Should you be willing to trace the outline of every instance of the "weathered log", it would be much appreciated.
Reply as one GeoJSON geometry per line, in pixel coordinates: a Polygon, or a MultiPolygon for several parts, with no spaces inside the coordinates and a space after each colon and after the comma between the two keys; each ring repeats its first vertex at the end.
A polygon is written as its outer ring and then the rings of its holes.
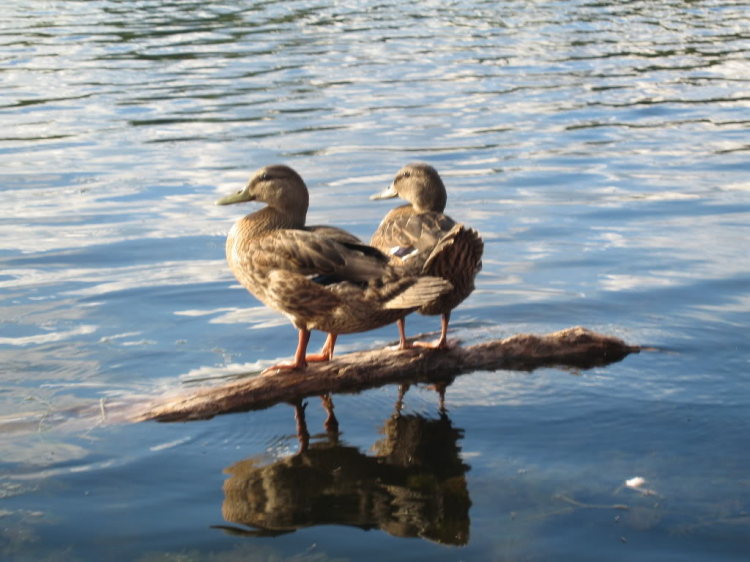
{"type": "Polygon", "coordinates": [[[595,333],[580,326],[541,336],[526,334],[464,347],[454,345],[448,350],[417,348],[407,350],[383,349],[351,353],[335,357],[331,362],[310,364],[305,371],[275,371],[217,386],[197,389],[189,394],[164,399],[149,405],[134,415],[134,420],[183,421],[205,419],[221,414],[266,408],[282,402],[295,403],[307,397],[335,393],[353,393],[388,384],[437,383],[451,382],[458,375],[483,370],[531,370],[545,366],[564,366],[584,369],[616,362],[630,354],[640,352],[640,347],[628,345],[620,339],[595,333]]]}

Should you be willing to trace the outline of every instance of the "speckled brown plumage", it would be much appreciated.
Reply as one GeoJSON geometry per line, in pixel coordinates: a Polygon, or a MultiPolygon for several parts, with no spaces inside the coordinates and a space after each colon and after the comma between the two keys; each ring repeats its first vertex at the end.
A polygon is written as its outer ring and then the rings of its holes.
{"type": "MultiPolygon", "coordinates": [[[[371,239],[371,245],[390,255],[391,264],[403,266],[410,274],[441,277],[451,282],[453,289],[422,305],[418,311],[425,315],[442,315],[442,332],[436,346],[444,348],[447,328],[451,311],[470,295],[474,288],[474,279],[480,270],[483,247],[482,239],[475,230],[458,223],[443,213],[447,199],[444,185],[436,170],[427,164],[418,163],[407,165],[399,171],[388,190],[375,198],[401,197],[410,203],[390,210],[371,239]]],[[[408,347],[403,330],[403,320],[398,320],[402,347],[408,347]]]]}
{"type": "Polygon", "coordinates": [[[286,315],[300,332],[300,343],[293,364],[274,367],[300,368],[306,363],[305,352],[309,331],[314,329],[327,332],[333,336],[326,359],[330,359],[336,335],[367,331],[390,323],[450,289],[450,284],[436,277],[405,276],[403,270],[388,263],[387,257],[375,249],[364,245],[354,236],[338,228],[327,226],[305,226],[308,198],[307,188],[300,176],[289,167],[276,165],[257,170],[243,191],[219,200],[216,204],[227,204],[245,201],[266,202],[267,206],[238,220],[229,233],[226,244],[226,255],[230,268],[240,283],[264,304],[286,315]]]}

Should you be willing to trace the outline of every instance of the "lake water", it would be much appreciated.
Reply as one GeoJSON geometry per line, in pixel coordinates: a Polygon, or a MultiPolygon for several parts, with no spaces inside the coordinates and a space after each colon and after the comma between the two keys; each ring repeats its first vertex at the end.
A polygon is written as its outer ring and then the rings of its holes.
{"type": "MultiPolygon", "coordinates": [[[[727,1],[371,1],[16,1],[0,13],[0,559],[14,561],[447,560],[614,560],[745,561],[750,555],[750,349],[750,3],[727,1]],[[369,202],[404,163],[425,160],[441,172],[449,192],[448,214],[480,230],[485,242],[484,266],[474,294],[453,313],[451,336],[468,344],[528,332],[543,334],[578,324],[652,349],[600,369],[480,372],[460,377],[446,391],[444,413],[432,388],[410,388],[398,416],[396,385],[334,398],[341,433],[325,432],[323,407],[312,398],[305,413],[311,446],[301,455],[292,405],[186,423],[108,423],[108,407],[259,369],[292,356],[297,336],[286,318],[264,307],[236,284],[224,260],[224,237],[235,219],[258,206],[214,207],[213,200],[238,189],[262,165],[283,161],[301,173],[311,190],[310,224],[333,223],[367,240],[393,202],[369,202]],[[636,489],[625,484],[638,476],[646,482],[636,489]]],[[[339,339],[338,352],[379,347],[396,339],[395,326],[339,339]]],[[[410,316],[409,333],[438,330],[438,318],[410,316]]]]}

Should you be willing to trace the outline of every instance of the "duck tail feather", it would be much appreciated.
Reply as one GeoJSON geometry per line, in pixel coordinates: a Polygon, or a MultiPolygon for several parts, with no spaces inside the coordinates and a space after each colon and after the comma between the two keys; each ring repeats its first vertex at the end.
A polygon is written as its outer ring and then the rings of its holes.
{"type": "Polygon", "coordinates": [[[477,272],[481,269],[481,259],[484,247],[483,241],[478,232],[459,223],[454,226],[437,244],[424,264],[422,271],[422,275],[436,275],[450,279],[456,271],[469,271],[473,270],[477,272]]]}
{"type": "Polygon", "coordinates": [[[439,297],[452,289],[452,284],[444,279],[427,276],[413,279],[413,283],[409,285],[402,291],[394,295],[384,304],[384,308],[389,309],[403,309],[418,308],[427,303],[439,297]]]}

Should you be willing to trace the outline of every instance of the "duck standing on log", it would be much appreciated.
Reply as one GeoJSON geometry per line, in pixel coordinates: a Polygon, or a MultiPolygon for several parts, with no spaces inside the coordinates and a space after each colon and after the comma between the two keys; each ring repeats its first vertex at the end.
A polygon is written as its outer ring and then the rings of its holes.
{"type": "MultiPolygon", "coordinates": [[[[474,289],[474,280],[481,268],[481,260],[484,244],[477,231],[455,221],[443,213],[447,200],[446,189],[438,173],[432,166],[422,163],[413,163],[405,166],[398,172],[390,186],[382,193],[372,196],[371,200],[399,197],[409,203],[391,210],[383,220],[371,240],[371,245],[390,255],[391,264],[405,267],[408,274],[439,277],[451,282],[453,289],[438,296],[421,306],[418,311],[424,315],[441,315],[441,336],[435,343],[417,342],[413,345],[443,349],[447,347],[447,330],[452,310],[468,297],[474,289]]],[[[404,315],[398,319],[400,341],[399,350],[412,347],[406,340],[404,315]]]]}
{"type": "Polygon", "coordinates": [[[275,365],[265,370],[305,368],[308,361],[326,361],[331,359],[337,335],[367,331],[389,324],[435,299],[452,288],[450,283],[439,277],[405,275],[402,269],[389,263],[388,257],[378,250],[364,244],[352,234],[332,226],[305,226],[309,200],[307,187],[297,172],[285,165],[271,165],[256,171],[243,190],[216,201],[217,206],[252,201],[267,203],[265,207],[238,220],[230,231],[226,243],[226,255],[230,268],[240,283],[261,302],[287,316],[300,333],[294,361],[275,365]],[[321,354],[305,355],[312,329],[329,333],[321,354]]]}

